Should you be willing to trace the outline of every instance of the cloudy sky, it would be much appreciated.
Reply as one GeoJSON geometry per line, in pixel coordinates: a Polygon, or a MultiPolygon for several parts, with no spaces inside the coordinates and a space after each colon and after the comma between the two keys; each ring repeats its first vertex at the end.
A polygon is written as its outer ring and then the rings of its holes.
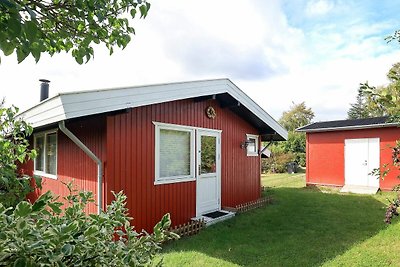
{"type": "Polygon", "coordinates": [[[146,19],[134,21],[136,35],[126,49],[115,52],[111,57],[103,47],[95,47],[95,59],[80,67],[70,55],[62,54],[51,57],[43,56],[37,65],[31,57],[20,64],[16,64],[16,56],[2,57],[0,68],[0,96],[5,96],[8,105],[13,104],[25,109],[39,102],[39,77],[51,80],[50,95],[68,91],[217,78],[229,78],[276,119],[294,103],[305,101],[316,113],[315,121],[341,119],[345,118],[350,103],[354,101],[359,83],[368,80],[370,84],[379,85],[387,83],[386,74],[392,64],[400,61],[400,44],[387,44],[384,38],[400,27],[398,20],[400,2],[391,0],[367,0],[363,1],[349,0],[267,0],[180,0],[160,1],[152,0],[150,13],[146,19]]]}

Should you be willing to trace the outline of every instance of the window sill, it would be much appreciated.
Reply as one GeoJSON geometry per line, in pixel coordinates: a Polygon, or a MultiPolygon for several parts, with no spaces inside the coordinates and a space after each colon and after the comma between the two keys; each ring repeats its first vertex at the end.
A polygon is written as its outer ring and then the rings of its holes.
{"type": "Polygon", "coordinates": [[[39,176],[46,178],[57,180],[57,175],[50,174],[40,171],[34,171],[33,174],[39,176]]]}
{"type": "Polygon", "coordinates": [[[191,177],[189,178],[173,179],[157,180],[155,180],[154,185],[170,184],[174,183],[187,182],[195,181],[196,179],[191,177]]]}
{"type": "Polygon", "coordinates": [[[259,155],[258,153],[247,153],[247,156],[254,156],[252,157],[256,156],[260,156],[259,155]]]}

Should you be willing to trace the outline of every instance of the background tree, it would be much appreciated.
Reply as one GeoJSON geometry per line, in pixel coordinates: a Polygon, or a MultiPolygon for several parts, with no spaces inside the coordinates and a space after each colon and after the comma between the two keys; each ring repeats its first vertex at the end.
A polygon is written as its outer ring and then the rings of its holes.
{"type": "Polygon", "coordinates": [[[370,87],[368,83],[362,84],[358,91],[356,102],[352,104],[348,112],[348,119],[355,119],[373,117],[394,115],[398,110],[398,103],[400,103],[400,63],[395,63],[386,75],[390,83],[386,86],[370,87]]]}
{"type": "Polygon", "coordinates": [[[271,145],[270,149],[272,153],[272,158],[264,160],[263,171],[283,172],[286,171],[286,167],[287,163],[294,161],[298,163],[301,166],[305,166],[305,156],[306,142],[305,133],[296,132],[295,129],[310,123],[314,117],[314,113],[311,108],[307,108],[305,102],[298,104],[293,103],[289,110],[284,112],[278,122],[288,130],[288,140],[285,142],[281,142],[271,145]]]}
{"type": "Polygon", "coordinates": [[[16,51],[18,63],[22,62],[30,53],[38,62],[42,53],[53,55],[62,51],[70,52],[79,64],[89,60],[94,54],[93,45],[103,43],[112,55],[114,47],[125,48],[131,40],[131,34],[135,34],[129,18],[134,18],[139,11],[141,18],[145,18],[151,5],[144,0],[117,0],[113,1],[103,0],[73,0],[69,1],[57,0],[42,1],[38,0],[0,0],[0,48],[6,57],[16,51]]]}
{"type": "Polygon", "coordinates": [[[378,114],[383,112],[375,112],[373,111],[377,109],[373,109],[373,103],[369,103],[371,102],[370,98],[364,95],[362,90],[359,89],[358,92],[355,103],[351,104],[351,106],[347,113],[348,117],[348,119],[359,119],[373,117],[374,115],[379,116],[384,114],[378,114]]]}
{"type": "Polygon", "coordinates": [[[303,103],[297,104],[293,103],[289,110],[284,112],[279,120],[279,123],[285,128],[289,131],[292,131],[300,127],[310,123],[311,121],[314,117],[314,113],[311,109],[306,107],[305,102],[301,102],[303,103]]]}

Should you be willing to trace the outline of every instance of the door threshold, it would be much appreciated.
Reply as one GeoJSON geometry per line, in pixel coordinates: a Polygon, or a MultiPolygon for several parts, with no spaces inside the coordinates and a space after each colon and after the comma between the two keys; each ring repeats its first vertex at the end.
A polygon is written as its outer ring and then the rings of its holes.
{"type": "Polygon", "coordinates": [[[203,215],[192,218],[192,220],[204,220],[206,226],[209,226],[214,224],[231,218],[235,216],[235,213],[230,211],[223,210],[219,210],[217,211],[216,211],[204,214],[203,215]]]}

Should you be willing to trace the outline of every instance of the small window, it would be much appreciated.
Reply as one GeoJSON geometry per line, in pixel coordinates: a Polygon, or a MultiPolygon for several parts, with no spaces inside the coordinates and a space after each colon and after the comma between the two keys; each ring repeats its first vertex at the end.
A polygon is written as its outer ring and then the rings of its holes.
{"type": "Polygon", "coordinates": [[[155,123],[156,127],[155,158],[155,183],[157,184],[178,182],[183,181],[194,180],[194,129],[185,126],[161,124],[162,123],[155,123]]]}
{"type": "Polygon", "coordinates": [[[50,178],[56,179],[57,171],[57,132],[53,131],[49,132],[38,133],[34,137],[34,147],[37,153],[37,156],[34,161],[34,174],[37,175],[44,176],[50,178]]]}
{"type": "Polygon", "coordinates": [[[258,136],[256,135],[247,134],[246,136],[247,152],[247,156],[258,156],[258,136]]]}

